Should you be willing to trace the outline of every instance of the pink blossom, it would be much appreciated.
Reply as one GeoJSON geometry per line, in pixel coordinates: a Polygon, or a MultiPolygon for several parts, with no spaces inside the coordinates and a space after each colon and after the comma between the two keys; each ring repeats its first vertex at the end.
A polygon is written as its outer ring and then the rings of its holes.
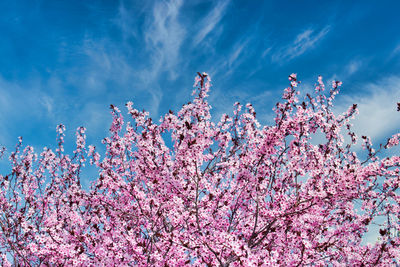
{"type": "Polygon", "coordinates": [[[398,215],[400,211],[400,156],[390,154],[388,148],[399,145],[400,134],[395,134],[380,146],[375,146],[367,136],[358,137],[352,130],[351,120],[357,115],[357,104],[351,105],[345,113],[337,115],[331,110],[341,82],[334,81],[330,92],[324,92],[322,77],[318,77],[315,94],[302,97],[297,88],[300,83],[294,73],[289,76],[290,85],[283,92],[283,100],[276,104],[274,124],[262,126],[258,120],[253,106],[235,103],[232,116],[224,114],[218,122],[212,119],[207,97],[211,87],[211,79],[207,73],[197,73],[193,100],[176,112],[170,111],[157,122],[152,121],[147,112],[134,109],[132,101],[127,103],[129,118],[126,123],[119,109],[111,104],[112,123],[109,136],[103,139],[106,152],[100,156],[95,147],[86,145],[85,127],[78,128],[76,134],[76,148],[71,156],[63,152],[65,126],[57,126],[57,149],[44,148],[38,157],[31,146],[22,147],[22,137],[9,157],[11,167],[9,171],[0,175],[0,225],[1,265],[42,266],[60,265],[73,266],[242,266],[392,266],[399,265],[400,243],[398,215]],[[89,190],[83,190],[80,184],[84,163],[88,160],[99,171],[89,190]],[[377,225],[379,240],[373,244],[363,244],[371,224],[377,225]],[[359,140],[365,152],[359,155],[353,150],[359,140]],[[318,142],[312,138],[317,133],[322,133],[322,141],[318,142]],[[350,136],[350,142],[345,142],[345,135],[350,136]]]}

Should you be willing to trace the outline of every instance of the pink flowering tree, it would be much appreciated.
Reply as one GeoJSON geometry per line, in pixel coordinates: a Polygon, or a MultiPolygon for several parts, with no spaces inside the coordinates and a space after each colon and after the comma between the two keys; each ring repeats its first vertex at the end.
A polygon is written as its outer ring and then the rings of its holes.
{"type": "Polygon", "coordinates": [[[296,74],[289,75],[290,86],[285,89],[282,102],[276,104],[274,125],[260,126],[252,105],[248,104],[243,108],[238,102],[234,106],[233,116],[224,115],[215,124],[211,119],[207,96],[210,86],[209,75],[199,73],[195,81],[194,100],[183,106],[178,113],[170,112],[162,117],[159,123],[153,122],[146,112],[137,111],[131,103],[126,104],[132,121],[125,124],[119,109],[111,105],[113,120],[108,137],[103,140],[107,152],[101,157],[94,147],[85,145],[85,128],[77,129],[76,149],[71,156],[64,153],[64,126],[58,126],[58,147],[55,151],[46,148],[38,156],[30,146],[23,148],[21,139],[9,159],[13,169],[0,176],[0,239],[1,265],[36,266],[277,266],[333,265],[344,266],[399,266],[400,195],[400,156],[385,157],[385,150],[399,144],[399,134],[390,138],[375,151],[368,137],[358,139],[365,151],[361,159],[354,150],[358,138],[351,128],[350,120],[357,112],[357,105],[353,105],[344,113],[337,116],[332,111],[332,103],[342,83],[335,81],[327,91],[320,76],[313,94],[300,99],[296,74]],[[96,165],[99,175],[88,190],[82,189],[80,181],[85,164],[96,165]],[[377,242],[371,245],[362,243],[370,225],[376,222],[381,217],[377,242]],[[322,141],[316,144],[312,137],[322,133],[322,141]],[[172,145],[166,145],[166,138],[172,139],[172,145]]]}

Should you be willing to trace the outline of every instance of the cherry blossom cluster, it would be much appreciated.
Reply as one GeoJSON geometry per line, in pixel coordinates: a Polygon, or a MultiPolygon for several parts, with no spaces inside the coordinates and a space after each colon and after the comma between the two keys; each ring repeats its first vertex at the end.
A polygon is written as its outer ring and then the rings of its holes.
{"type": "Polygon", "coordinates": [[[358,113],[356,103],[342,114],[336,115],[331,109],[342,82],[334,81],[330,89],[325,86],[322,77],[318,77],[314,94],[301,95],[297,88],[300,83],[295,73],[289,76],[290,85],[284,91],[282,99],[274,108],[275,118],[273,125],[262,126],[257,120],[253,106],[235,103],[232,116],[224,114],[219,121],[212,120],[207,98],[211,85],[210,77],[205,73],[197,73],[193,100],[185,105],[176,113],[170,111],[157,122],[152,121],[147,112],[135,109],[132,102],[126,103],[130,119],[126,124],[119,108],[111,105],[113,119],[109,136],[102,140],[107,150],[103,156],[98,153],[95,146],[86,146],[85,127],[77,128],[76,148],[71,156],[64,152],[64,125],[57,126],[57,146],[55,150],[45,148],[38,156],[30,146],[23,147],[21,138],[9,158],[12,167],[8,173],[0,175],[0,265],[5,266],[269,266],[399,266],[400,244],[400,156],[390,156],[389,148],[399,145],[400,134],[394,135],[376,150],[367,136],[359,137],[351,130],[351,120],[358,113]],[[86,163],[96,166],[98,173],[88,190],[81,189],[81,179],[89,179],[81,174],[86,163]],[[376,243],[366,245],[363,240],[372,224],[379,224],[376,243]],[[361,158],[354,147],[360,141],[365,152],[361,158]],[[316,145],[314,138],[317,134],[323,137],[316,145]]]}

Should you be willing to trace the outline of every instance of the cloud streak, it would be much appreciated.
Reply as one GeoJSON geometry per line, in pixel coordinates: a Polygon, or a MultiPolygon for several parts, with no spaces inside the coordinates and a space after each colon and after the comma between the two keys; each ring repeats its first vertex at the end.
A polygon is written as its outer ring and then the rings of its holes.
{"type": "Polygon", "coordinates": [[[182,0],[174,0],[167,2],[157,2],[154,6],[151,20],[147,20],[147,26],[144,30],[145,34],[144,38],[149,52],[152,57],[149,69],[144,74],[146,80],[149,78],[153,80],[161,73],[167,71],[169,74],[172,80],[176,79],[178,75],[176,69],[179,62],[179,54],[182,43],[184,41],[186,32],[184,28],[180,23],[178,18],[181,6],[182,6],[182,0]]]}
{"type": "Polygon", "coordinates": [[[196,46],[200,44],[215,28],[218,24],[225,14],[229,1],[227,0],[222,0],[224,1],[219,1],[215,7],[210,11],[200,23],[199,29],[200,27],[200,29],[194,37],[193,41],[193,45],[196,46]]]}
{"type": "Polygon", "coordinates": [[[234,44],[231,48],[228,54],[224,56],[220,56],[214,68],[209,73],[214,77],[220,77],[221,80],[223,76],[224,77],[229,77],[244,61],[248,59],[249,51],[246,49],[250,44],[254,36],[250,36],[243,40],[241,39],[234,44]]]}
{"type": "Polygon", "coordinates": [[[358,104],[359,113],[353,122],[354,125],[353,129],[359,136],[364,135],[371,137],[372,140],[379,141],[380,138],[388,137],[395,131],[399,129],[400,121],[400,113],[396,111],[397,104],[395,103],[400,102],[400,76],[391,76],[375,83],[370,83],[363,86],[364,95],[355,95],[343,96],[337,100],[339,100],[341,104],[337,107],[337,110],[345,111],[353,103],[358,104]]]}
{"type": "Polygon", "coordinates": [[[54,97],[43,91],[43,84],[31,80],[29,83],[21,83],[9,81],[0,76],[0,125],[8,131],[3,131],[0,135],[0,146],[12,147],[15,141],[17,136],[23,136],[27,132],[25,128],[35,125],[38,127],[45,127],[45,129],[54,122],[57,118],[54,113],[54,97]]]}
{"type": "Polygon", "coordinates": [[[350,62],[346,67],[346,73],[345,71],[346,76],[350,76],[358,71],[362,66],[362,62],[359,60],[354,60],[350,62]]]}
{"type": "Polygon", "coordinates": [[[316,43],[323,39],[327,35],[330,30],[330,26],[327,26],[318,32],[313,29],[308,29],[304,31],[297,35],[293,42],[278,51],[272,55],[272,61],[277,62],[286,62],[300,56],[309,50],[315,47],[316,43]]]}

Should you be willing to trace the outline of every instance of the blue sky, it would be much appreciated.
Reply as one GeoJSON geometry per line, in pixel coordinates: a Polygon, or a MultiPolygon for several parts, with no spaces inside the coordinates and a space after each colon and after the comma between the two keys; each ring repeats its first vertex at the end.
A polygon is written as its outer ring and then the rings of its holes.
{"type": "Polygon", "coordinates": [[[73,145],[75,128],[82,126],[87,128],[88,143],[98,144],[106,135],[111,119],[108,105],[115,104],[126,114],[124,104],[132,99],[136,108],[148,110],[155,120],[169,110],[176,110],[191,98],[193,79],[197,71],[209,73],[213,80],[210,102],[215,116],[230,112],[235,101],[253,103],[262,124],[270,122],[273,115],[272,109],[288,82],[287,76],[294,71],[303,82],[301,90],[310,90],[320,73],[326,81],[338,79],[343,81],[343,90],[336,103],[337,110],[346,110],[348,105],[358,102],[361,114],[355,125],[360,134],[367,134],[378,140],[400,128],[400,116],[395,111],[395,103],[400,101],[400,42],[398,13],[400,1],[207,1],[30,1],[0,1],[0,126],[0,144],[12,149],[19,136],[23,136],[25,144],[33,145],[38,152],[45,146],[55,147],[56,125],[62,122],[68,128],[66,142],[73,145]]]}

